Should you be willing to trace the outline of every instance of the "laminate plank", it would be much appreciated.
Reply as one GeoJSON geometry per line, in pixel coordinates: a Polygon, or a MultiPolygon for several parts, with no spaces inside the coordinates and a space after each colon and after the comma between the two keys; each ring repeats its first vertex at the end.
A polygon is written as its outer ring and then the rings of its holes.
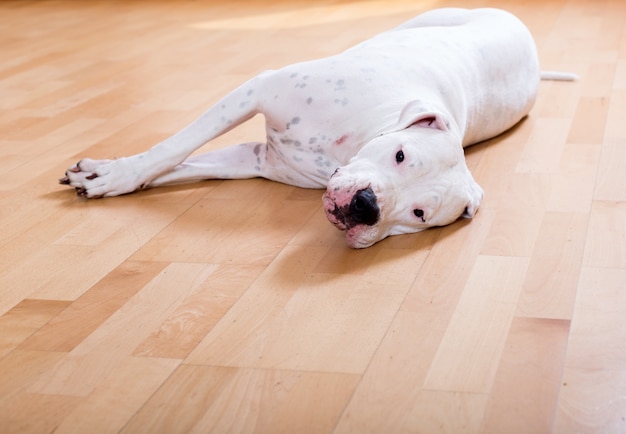
{"type": "Polygon", "coordinates": [[[593,267],[611,267],[624,268],[626,265],[626,202],[594,201],[590,216],[588,237],[583,260],[583,265],[593,267]]]}
{"type": "Polygon", "coordinates": [[[623,391],[626,386],[626,370],[623,365],[626,355],[626,333],[623,326],[623,308],[626,296],[623,288],[626,281],[626,271],[622,268],[585,268],[581,274],[574,315],[572,323],[564,370],[563,383],[559,399],[558,411],[555,421],[554,432],[621,432],[624,427],[624,396],[623,391]]]}
{"type": "Polygon", "coordinates": [[[0,317],[0,328],[3,332],[0,335],[0,358],[11,351],[43,327],[49,321],[56,316],[64,309],[68,306],[69,302],[54,300],[37,300],[25,299],[10,310],[0,317]]]}
{"type": "MultiPolygon", "coordinates": [[[[626,90],[626,61],[622,60],[618,60],[614,79],[613,84],[613,91],[617,92],[626,90]]],[[[626,55],[622,55],[620,59],[625,59],[626,55]]],[[[624,44],[619,44],[622,46],[624,44]]],[[[624,39],[624,37],[621,38],[624,39]]]]}
{"type": "Polygon", "coordinates": [[[210,278],[203,283],[200,288],[183,303],[148,337],[134,350],[133,355],[176,359],[185,359],[201,340],[226,313],[246,290],[262,271],[262,266],[219,265],[211,273],[210,278]]]}
{"type": "Polygon", "coordinates": [[[81,398],[72,396],[23,393],[12,398],[12,400],[0,405],[0,419],[3,432],[10,433],[47,433],[54,432],[59,425],[63,422],[80,403],[81,398]]]}
{"type": "Polygon", "coordinates": [[[220,186],[221,191],[225,189],[231,192],[230,199],[218,200],[212,197],[204,199],[183,215],[130,258],[134,260],[145,260],[168,261],[174,258],[185,261],[198,261],[212,263],[227,263],[266,265],[275,257],[282,247],[302,226],[306,221],[321,205],[318,201],[293,201],[288,204],[288,212],[277,212],[284,204],[285,198],[294,188],[261,180],[249,180],[220,186]],[[245,194],[245,184],[256,189],[254,196],[245,194]],[[216,249],[217,244],[222,248],[216,249]]]}
{"type": "Polygon", "coordinates": [[[70,245],[52,245],[45,251],[33,256],[30,260],[8,273],[7,278],[14,278],[15,274],[21,273],[23,284],[30,287],[32,297],[51,299],[74,299],[81,295],[114,268],[120,264],[132,251],[155,231],[166,224],[165,220],[159,218],[155,213],[153,221],[145,220],[143,225],[137,225],[137,229],[130,238],[122,228],[131,222],[117,222],[118,227],[115,232],[96,248],[92,246],[70,245]],[[63,257],[63,261],[55,260],[63,257]],[[36,271],[28,273],[28,269],[36,271]]]}
{"type": "MultiPolygon", "coordinates": [[[[573,124],[572,120],[567,118],[539,118],[534,121],[532,131],[527,142],[523,147],[523,151],[515,168],[516,172],[539,173],[549,173],[559,164],[564,147],[573,124]]],[[[606,112],[599,110],[592,112],[587,112],[591,116],[602,116],[606,112]]],[[[580,110],[587,110],[587,106],[583,103],[579,103],[580,110]]],[[[597,136],[599,136],[600,129],[596,128],[592,128],[597,136]]],[[[586,121],[581,116],[580,121],[586,121]]],[[[595,141],[598,143],[601,139],[595,141]]]]}
{"type": "Polygon", "coordinates": [[[510,196],[509,191],[510,174],[514,172],[526,142],[533,129],[533,120],[527,119],[515,127],[515,131],[509,134],[505,133],[501,141],[496,139],[474,146],[464,152],[479,152],[483,154],[479,162],[472,172],[476,180],[485,190],[485,195],[478,212],[497,209],[501,201],[509,200],[510,196]]]}
{"type": "Polygon", "coordinates": [[[4,415],[8,414],[8,404],[18,396],[24,393],[43,375],[47,372],[65,357],[65,353],[42,351],[15,350],[0,359],[0,366],[3,376],[0,385],[0,410],[2,410],[4,415]]]}
{"type": "MultiPolygon", "coordinates": [[[[396,316],[357,387],[338,424],[335,433],[386,433],[422,431],[427,432],[428,422],[432,417],[425,415],[430,408],[423,408],[424,390],[424,383],[450,319],[435,310],[416,313],[402,310],[396,316]],[[424,416],[426,421],[422,421],[419,416],[424,416]]],[[[448,421],[454,418],[442,418],[448,421]]]]}
{"type": "MultiPolygon", "coordinates": [[[[434,390],[418,390],[415,399],[410,402],[412,406],[408,408],[402,419],[393,424],[381,423],[381,419],[386,419],[387,413],[379,413],[379,417],[374,420],[384,427],[387,433],[421,432],[446,433],[452,434],[462,432],[475,433],[479,431],[482,418],[487,402],[487,396],[483,394],[456,392],[450,392],[434,390]]],[[[361,422],[368,419],[361,415],[354,415],[363,418],[352,421],[346,418],[342,420],[335,432],[340,433],[351,433],[356,432],[370,434],[380,433],[374,426],[365,424],[361,422]]]]}
{"type": "Polygon", "coordinates": [[[470,221],[465,221],[443,228],[437,242],[433,247],[403,302],[401,310],[420,313],[434,311],[445,317],[449,317],[454,311],[464,289],[467,280],[473,269],[478,255],[494,219],[493,211],[482,210],[470,221]]]}
{"type": "Polygon", "coordinates": [[[147,359],[128,357],[111,375],[86,398],[82,399],[62,421],[54,432],[61,433],[108,433],[121,431],[124,427],[172,374],[181,362],[173,359],[147,359]],[[104,407],[108,411],[102,411],[104,407]]]}
{"type": "Polygon", "coordinates": [[[78,396],[86,396],[99,386],[119,367],[141,342],[145,340],[172,312],[192,294],[201,288],[205,280],[209,278],[215,266],[202,264],[171,264],[165,268],[100,326],[62,359],[58,364],[35,383],[30,391],[34,393],[55,394],[78,396]]]}
{"type": "Polygon", "coordinates": [[[579,433],[618,432],[624,431],[624,401],[623,392],[626,388],[626,373],[623,369],[617,370],[605,369],[599,370],[571,369],[566,366],[564,370],[562,391],[559,397],[559,407],[554,423],[553,432],[560,433],[581,432],[579,433]]]}
{"type": "MultiPolygon", "coordinates": [[[[337,229],[329,231],[327,230],[328,220],[321,204],[306,222],[305,226],[306,230],[298,231],[290,240],[288,246],[300,246],[301,248],[308,247],[333,246],[340,248],[346,246],[345,238],[345,234],[337,229]]],[[[317,190],[315,190],[319,196],[321,201],[321,193],[317,190]]]]}
{"type": "Polygon", "coordinates": [[[172,217],[180,213],[184,204],[166,203],[156,204],[152,207],[145,207],[137,213],[131,211],[140,209],[139,203],[128,203],[125,196],[106,202],[86,202],[75,198],[69,199],[75,206],[68,210],[64,203],[51,203],[47,213],[38,212],[37,208],[48,202],[39,200],[26,202],[23,206],[9,205],[18,207],[18,211],[6,217],[5,249],[0,252],[1,263],[0,286],[7,289],[0,300],[0,312],[6,311],[18,301],[27,298],[72,300],[80,296],[155,234],[168,224],[172,217]],[[98,222],[107,226],[110,236],[96,247],[83,241],[83,245],[69,244],[79,238],[86,240],[95,235],[84,230],[98,226],[98,222]],[[24,230],[16,233],[12,229],[21,225],[24,230]],[[50,219],[60,222],[50,227],[50,219]]]}
{"type": "MultiPolygon", "coordinates": [[[[37,115],[46,118],[57,117],[61,114],[77,108],[83,108],[88,103],[92,104],[100,100],[103,95],[109,95],[113,94],[119,102],[124,103],[128,102],[126,98],[120,98],[121,95],[116,95],[116,90],[120,89],[123,85],[122,81],[109,80],[100,82],[90,83],[79,82],[61,89],[56,92],[47,94],[42,98],[30,102],[29,104],[39,108],[31,111],[37,115]]],[[[106,116],[98,116],[98,113],[89,113],[90,116],[98,118],[106,118],[106,116]]]]}
{"type": "Polygon", "coordinates": [[[491,392],[480,431],[487,433],[493,432],[512,433],[548,433],[552,431],[558,396],[562,386],[562,365],[565,359],[570,321],[560,320],[525,318],[513,318],[510,330],[491,392]]]}
{"type": "Polygon", "coordinates": [[[516,311],[516,315],[532,318],[572,319],[574,304],[587,233],[588,215],[584,213],[564,213],[550,212],[545,214],[531,258],[516,311]]]}
{"type": "Polygon", "coordinates": [[[447,329],[425,381],[425,389],[478,393],[489,393],[494,380],[496,365],[488,363],[488,360],[498,360],[502,354],[528,265],[528,258],[484,256],[480,255],[477,259],[447,329]]]}
{"type": "Polygon", "coordinates": [[[608,98],[612,96],[614,83],[616,78],[617,62],[604,62],[602,63],[593,63],[589,65],[584,82],[581,86],[580,93],[581,97],[594,98],[608,98]]]}
{"type": "MultiPolygon", "coordinates": [[[[573,82],[562,82],[544,81],[540,83],[539,96],[532,111],[537,116],[541,118],[563,118],[572,119],[575,114],[582,89],[584,78],[579,81],[573,82]]],[[[588,74],[587,70],[583,73],[579,70],[583,68],[581,66],[565,68],[569,71],[575,70],[575,73],[584,76],[588,74]]],[[[555,70],[563,69],[563,66],[550,67],[549,65],[542,65],[542,67],[548,70],[555,70]]]]}
{"type": "MultiPolygon", "coordinates": [[[[362,373],[405,296],[407,288],[396,284],[395,280],[380,277],[393,275],[393,271],[401,268],[416,275],[425,257],[424,252],[407,252],[402,256],[394,253],[396,260],[369,267],[365,262],[363,274],[337,274],[312,272],[328,252],[326,248],[307,248],[289,247],[284,250],[187,358],[185,363],[209,365],[285,369],[332,372],[362,373]]],[[[365,251],[344,251],[355,259],[383,249],[380,245],[365,251]]]]}
{"type": "Polygon", "coordinates": [[[547,210],[558,212],[589,212],[591,208],[591,203],[595,196],[594,190],[597,177],[601,170],[600,163],[600,156],[603,151],[602,147],[596,144],[591,145],[581,144],[568,144],[565,148],[558,165],[550,176],[550,184],[548,201],[545,206],[547,210]]]}
{"type": "Polygon", "coordinates": [[[586,144],[590,144],[601,143],[604,137],[606,121],[601,121],[606,119],[609,107],[609,97],[586,97],[582,96],[579,101],[578,107],[572,123],[572,127],[567,139],[567,143],[586,144]],[[589,123],[589,119],[600,120],[593,123],[589,123]]]}
{"type": "Polygon", "coordinates": [[[626,172],[623,167],[626,167],[626,138],[619,141],[613,141],[614,145],[604,146],[598,168],[598,175],[593,194],[594,198],[604,201],[626,202],[626,172]]]}
{"type": "Polygon", "coordinates": [[[623,98],[626,98],[626,92],[618,87],[619,83],[616,83],[616,89],[610,99],[605,132],[605,145],[602,150],[597,181],[595,185],[594,197],[600,200],[619,201],[623,202],[626,195],[626,184],[624,181],[624,169],[626,162],[624,151],[626,147],[626,132],[624,128],[623,120],[626,115],[626,103],[623,98]]]}
{"type": "Polygon", "coordinates": [[[146,430],[152,432],[180,433],[239,432],[308,433],[331,432],[340,415],[340,410],[349,399],[360,376],[347,374],[248,369],[242,368],[198,366],[185,365],[180,367],[137,415],[121,432],[131,433],[146,430]]]}
{"type": "MultiPolygon", "coordinates": [[[[539,232],[544,215],[544,209],[540,207],[527,207],[522,203],[518,203],[512,206],[501,206],[497,212],[489,234],[480,253],[485,255],[530,256],[534,248],[539,232]],[[511,231],[511,228],[518,228],[520,231],[511,231]],[[520,237],[520,233],[525,234],[520,237]]],[[[527,186],[531,186],[533,184],[528,182],[527,186]]],[[[511,189],[509,191],[515,191],[511,189]]]]}
{"type": "Polygon", "coordinates": [[[143,287],[166,267],[167,263],[150,262],[152,263],[125,262],[92,287],[73,303],[66,302],[67,308],[40,328],[20,345],[20,349],[63,352],[71,351],[116,312],[143,287]]]}

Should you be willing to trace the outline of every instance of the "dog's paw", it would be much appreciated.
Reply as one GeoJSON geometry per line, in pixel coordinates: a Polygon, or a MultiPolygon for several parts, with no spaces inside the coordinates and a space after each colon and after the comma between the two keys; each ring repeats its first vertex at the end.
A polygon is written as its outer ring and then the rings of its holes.
{"type": "Polygon", "coordinates": [[[65,176],[59,179],[59,184],[68,185],[75,188],[78,196],[86,198],[95,198],[116,196],[131,192],[137,189],[141,184],[136,174],[136,170],[126,158],[115,160],[99,160],[85,159],[81,160],[71,167],[65,172],[65,176]]]}

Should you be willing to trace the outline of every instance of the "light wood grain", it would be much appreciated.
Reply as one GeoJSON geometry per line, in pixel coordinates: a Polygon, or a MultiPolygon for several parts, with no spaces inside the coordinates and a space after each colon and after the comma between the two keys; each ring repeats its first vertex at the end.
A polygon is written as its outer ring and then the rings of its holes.
{"type": "Polygon", "coordinates": [[[0,337],[0,355],[4,356],[21,344],[55,317],[71,303],[67,301],[51,300],[37,300],[25,299],[0,318],[0,329],[4,331],[0,337]]]}
{"type": "Polygon", "coordinates": [[[562,365],[565,359],[570,322],[563,320],[520,318],[512,320],[505,347],[491,391],[481,431],[488,433],[507,432],[507,433],[548,432],[552,429],[558,396],[561,389],[562,365]]]}
{"type": "MultiPolygon", "coordinates": [[[[348,249],[342,235],[327,222],[318,190],[305,190],[261,180],[215,181],[145,191],[113,199],[84,201],[56,182],[66,168],[83,157],[112,158],[142,151],[185,126],[231,89],[263,70],[335,53],[430,8],[460,5],[449,0],[323,0],[315,3],[292,0],[71,2],[0,2],[0,433],[225,432],[292,433],[626,433],[626,328],[626,25],[626,1],[468,0],[463,7],[504,7],[522,18],[535,36],[543,68],[578,73],[578,82],[542,82],[533,112],[509,132],[465,150],[468,166],[487,194],[476,218],[412,235],[392,237],[362,252],[348,249]]],[[[261,116],[206,145],[203,150],[265,138],[261,116]]]]}
{"type": "Polygon", "coordinates": [[[557,416],[555,422],[555,429],[561,432],[622,432],[624,421],[624,388],[626,384],[626,373],[624,367],[624,361],[626,357],[626,347],[623,340],[618,342],[612,339],[623,327],[623,311],[626,295],[624,288],[626,273],[624,269],[610,268],[590,268],[584,267],[581,272],[574,315],[572,323],[557,416]]]}

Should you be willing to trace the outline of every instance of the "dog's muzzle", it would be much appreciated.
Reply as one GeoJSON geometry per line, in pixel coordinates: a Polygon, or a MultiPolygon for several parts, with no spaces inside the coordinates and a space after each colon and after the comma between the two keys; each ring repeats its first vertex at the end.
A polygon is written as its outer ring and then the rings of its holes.
{"type": "Polygon", "coordinates": [[[325,207],[327,215],[330,221],[341,230],[348,230],[358,225],[374,226],[380,218],[380,210],[378,205],[376,196],[371,188],[369,187],[357,191],[353,196],[348,204],[340,207],[336,202],[329,197],[325,195],[325,207]]]}

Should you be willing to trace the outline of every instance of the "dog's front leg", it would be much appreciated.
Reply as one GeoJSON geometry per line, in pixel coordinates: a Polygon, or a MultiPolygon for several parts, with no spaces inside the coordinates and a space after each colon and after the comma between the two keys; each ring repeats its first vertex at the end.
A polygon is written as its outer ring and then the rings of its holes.
{"type": "Polygon", "coordinates": [[[112,160],[100,160],[84,159],[68,169],[59,182],[74,187],[79,196],[90,198],[115,196],[127,193],[153,185],[153,181],[168,174],[182,163],[194,151],[208,141],[225,133],[258,113],[258,98],[256,94],[262,75],[254,78],[233,91],[212,107],[189,126],[145,152],[128,157],[112,160]]]}
{"type": "Polygon", "coordinates": [[[213,179],[241,179],[265,176],[265,170],[267,147],[265,143],[251,142],[212,151],[203,154],[191,156],[171,170],[150,182],[149,186],[153,187],[213,179]]]}

